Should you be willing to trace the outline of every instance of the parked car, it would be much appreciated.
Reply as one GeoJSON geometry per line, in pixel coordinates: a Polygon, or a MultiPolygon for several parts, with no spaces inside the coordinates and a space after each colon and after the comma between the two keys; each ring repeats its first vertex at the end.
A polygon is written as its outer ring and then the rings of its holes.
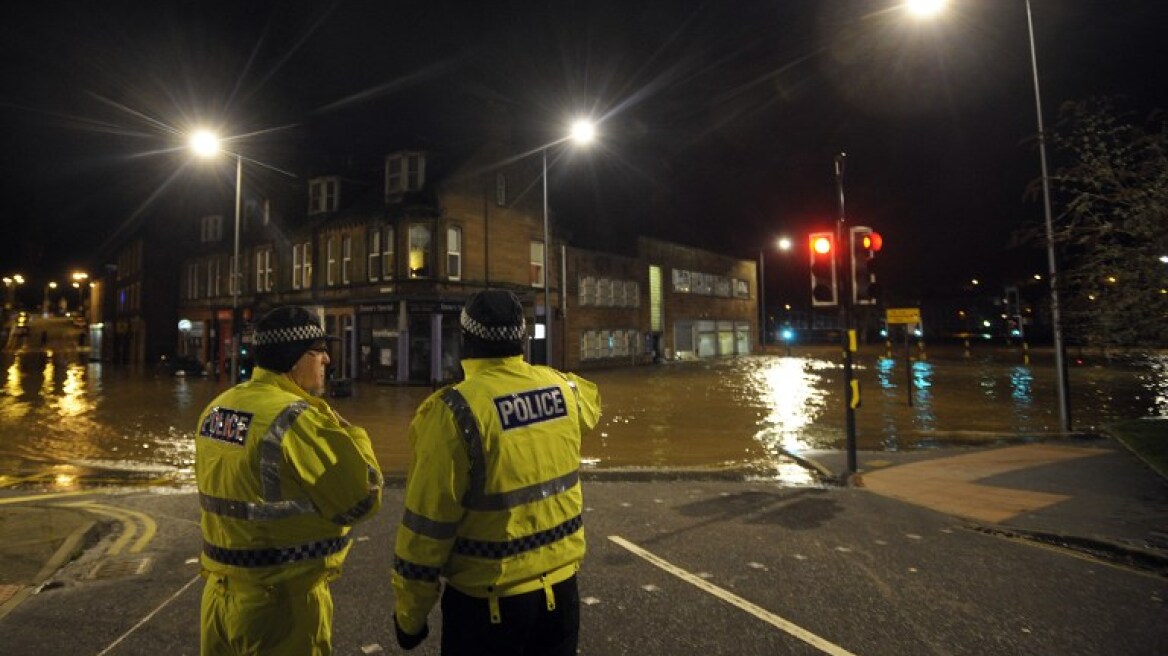
{"type": "Polygon", "coordinates": [[[174,376],[203,376],[207,375],[206,369],[203,363],[193,356],[167,356],[165,355],[160,358],[158,365],[158,370],[162,373],[174,376]]]}

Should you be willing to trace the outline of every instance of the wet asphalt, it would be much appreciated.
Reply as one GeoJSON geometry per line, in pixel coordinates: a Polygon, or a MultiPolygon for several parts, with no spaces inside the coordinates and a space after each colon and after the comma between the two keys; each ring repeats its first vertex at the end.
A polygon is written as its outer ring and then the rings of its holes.
{"type": "MultiPolygon", "coordinates": [[[[810,454],[821,482],[794,487],[735,473],[655,470],[589,473],[585,482],[588,552],[579,581],[583,600],[580,654],[1164,654],[1168,643],[1168,483],[1109,438],[1093,438],[1000,447],[858,454],[858,476],[848,477],[842,451],[810,454]],[[997,508],[996,522],[976,518],[997,508]]],[[[0,499],[0,535],[5,565],[0,568],[0,654],[198,654],[198,506],[193,491],[117,490],[51,496],[7,491],[0,499]]],[[[344,575],[333,587],[336,609],[334,642],[336,654],[394,653],[389,578],[394,530],[401,516],[401,486],[391,486],[381,514],[358,528],[344,575]]],[[[416,654],[438,654],[435,632],[416,654]]]]}

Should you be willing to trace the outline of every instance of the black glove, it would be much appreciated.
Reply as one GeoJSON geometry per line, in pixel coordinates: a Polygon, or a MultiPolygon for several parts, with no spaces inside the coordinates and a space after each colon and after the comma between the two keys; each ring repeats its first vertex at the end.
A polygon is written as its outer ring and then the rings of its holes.
{"type": "Polygon", "coordinates": [[[402,649],[408,651],[413,649],[423,642],[427,638],[429,630],[428,624],[424,624],[421,630],[418,634],[409,634],[403,631],[399,626],[395,613],[394,618],[394,623],[396,638],[399,645],[402,649]]]}

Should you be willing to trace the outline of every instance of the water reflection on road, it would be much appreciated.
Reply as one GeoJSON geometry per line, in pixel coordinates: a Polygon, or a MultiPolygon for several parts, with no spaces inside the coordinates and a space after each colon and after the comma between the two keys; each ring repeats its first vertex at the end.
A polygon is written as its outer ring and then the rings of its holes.
{"type": "MultiPolygon", "coordinates": [[[[781,454],[843,448],[845,414],[840,400],[844,380],[837,350],[826,347],[790,357],[764,356],[585,372],[601,386],[604,405],[603,421],[584,443],[585,466],[600,468],[679,467],[749,467],[770,476],[785,465],[781,454]]],[[[108,484],[186,485],[192,481],[193,427],[201,410],[227,384],[210,379],[173,377],[133,371],[85,361],[77,352],[26,351],[3,356],[4,381],[0,395],[0,488],[27,485],[62,487],[108,484]]],[[[1053,362],[1024,364],[1004,358],[965,359],[959,356],[906,363],[877,353],[858,354],[856,376],[863,386],[862,405],[856,412],[857,442],[861,450],[900,450],[949,444],[1038,438],[1056,431],[1058,423],[1053,362]]],[[[1168,357],[1157,357],[1133,367],[1084,366],[1072,368],[1072,406],[1077,430],[1090,430],[1110,420],[1143,416],[1168,416],[1168,357]]],[[[414,410],[430,389],[359,384],[351,397],[330,400],[340,413],[370,431],[378,457],[388,473],[403,473],[410,455],[405,431],[414,410]]]]}

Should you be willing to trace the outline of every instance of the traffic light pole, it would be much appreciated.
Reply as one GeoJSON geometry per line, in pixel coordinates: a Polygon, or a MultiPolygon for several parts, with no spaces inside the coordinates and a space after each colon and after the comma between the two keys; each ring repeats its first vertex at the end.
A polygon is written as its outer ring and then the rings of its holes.
{"type": "Polygon", "coordinates": [[[853,348],[851,307],[852,303],[851,258],[855,257],[850,239],[845,242],[845,237],[849,234],[847,230],[843,181],[847,154],[842,152],[835,157],[834,164],[838,196],[839,215],[836,230],[836,243],[840,248],[840,256],[836,258],[840,297],[839,301],[842,324],[841,339],[844,355],[844,399],[845,403],[847,468],[849,479],[857,470],[855,412],[853,396],[855,392],[853,384],[853,348]]]}

